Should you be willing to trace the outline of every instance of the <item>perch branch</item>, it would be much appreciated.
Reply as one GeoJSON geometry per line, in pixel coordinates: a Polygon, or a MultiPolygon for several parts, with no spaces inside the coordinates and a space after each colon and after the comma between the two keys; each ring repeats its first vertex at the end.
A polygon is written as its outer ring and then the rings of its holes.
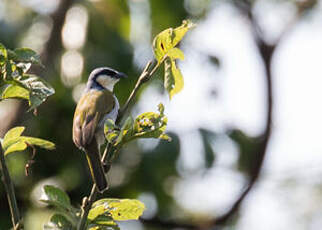
{"type": "Polygon", "coordinates": [[[13,227],[14,230],[18,230],[21,226],[20,221],[20,215],[15,195],[13,183],[12,181],[5,161],[4,152],[0,142],[0,160],[2,175],[2,179],[7,196],[10,210],[13,227]]]}
{"type": "MultiPolygon", "coordinates": [[[[118,124],[122,119],[124,115],[127,111],[130,105],[134,99],[138,91],[143,84],[150,80],[153,75],[161,64],[162,64],[166,57],[166,55],[161,61],[157,63],[151,71],[149,71],[149,69],[153,61],[149,61],[145,67],[143,71],[139,77],[137,82],[129,97],[123,107],[119,112],[116,123],[118,124]]],[[[80,221],[77,228],[79,230],[84,230],[86,226],[87,219],[90,209],[92,205],[95,201],[98,194],[98,192],[96,188],[96,184],[93,184],[93,186],[90,194],[88,198],[86,196],[83,200],[82,206],[81,209],[82,210],[81,214],[80,221]]],[[[113,154],[117,154],[115,153],[119,150],[118,148],[114,148],[112,145],[108,144],[105,149],[101,160],[104,165],[107,159],[113,154]]],[[[106,173],[109,171],[111,162],[107,162],[107,166],[106,173]]]]}
{"type": "Polygon", "coordinates": [[[119,112],[119,115],[117,119],[117,122],[120,122],[128,108],[134,99],[140,87],[145,83],[150,80],[152,76],[164,61],[167,57],[167,55],[165,55],[161,60],[161,61],[157,63],[151,71],[150,73],[149,70],[149,69],[152,64],[152,61],[149,61],[145,67],[138,80],[128,99],[123,107],[119,112]]]}

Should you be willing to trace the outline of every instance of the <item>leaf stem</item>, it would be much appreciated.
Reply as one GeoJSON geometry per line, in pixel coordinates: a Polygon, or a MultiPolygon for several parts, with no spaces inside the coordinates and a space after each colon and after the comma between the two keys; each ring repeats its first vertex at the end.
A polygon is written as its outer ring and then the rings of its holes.
{"type": "MultiPolygon", "coordinates": [[[[127,111],[130,105],[134,99],[138,91],[143,84],[150,80],[153,75],[164,61],[168,57],[165,55],[160,61],[156,63],[156,64],[150,72],[149,69],[152,64],[152,61],[149,61],[140,75],[136,84],[129,97],[123,107],[119,111],[118,116],[116,121],[117,125],[122,119],[124,115],[127,111]]],[[[83,200],[81,208],[82,212],[81,213],[80,221],[77,227],[77,230],[85,230],[87,219],[90,209],[92,205],[96,199],[98,192],[96,188],[96,184],[93,185],[91,192],[88,198],[86,196],[83,200]]],[[[115,158],[111,155],[114,151],[114,155],[120,148],[115,148],[108,143],[105,149],[101,160],[103,164],[107,163],[107,169],[105,173],[109,172],[111,161],[115,158]]]]}
{"type": "Polygon", "coordinates": [[[84,230],[86,226],[87,221],[87,217],[89,213],[91,207],[95,200],[96,200],[97,194],[96,184],[93,184],[93,186],[90,194],[88,198],[86,197],[84,197],[83,202],[81,208],[82,211],[81,214],[80,222],[78,223],[77,230],[84,230]]]}
{"type": "Polygon", "coordinates": [[[149,61],[145,67],[138,80],[128,99],[121,110],[120,109],[119,114],[117,118],[117,123],[119,123],[123,117],[128,108],[134,99],[140,87],[145,83],[150,80],[153,75],[160,66],[164,61],[167,57],[167,55],[166,55],[158,62],[157,62],[153,69],[149,72],[148,70],[152,64],[152,61],[149,61]]]}
{"type": "Polygon", "coordinates": [[[6,165],[3,148],[2,147],[0,142],[0,161],[2,174],[2,178],[5,189],[7,196],[10,210],[11,214],[11,217],[13,225],[13,229],[16,230],[20,229],[21,225],[20,222],[20,215],[15,195],[13,183],[10,177],[10,175],[8,169],[6,165]]]}

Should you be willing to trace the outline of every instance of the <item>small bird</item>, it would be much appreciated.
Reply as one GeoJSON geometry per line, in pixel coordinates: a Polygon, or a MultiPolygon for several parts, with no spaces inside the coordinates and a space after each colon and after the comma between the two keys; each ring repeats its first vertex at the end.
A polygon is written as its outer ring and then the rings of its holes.
{"type": "Polygon", "coordinates": [[[107,119],[111,119],[115,121],[117,117],[119,108],[119,103],[113,92],[114,85],[122,78],[126,78],[125,74],[107,67],[101,67],[93,70],[89,76],[86,87],[77,105],[75,110],[73,122],[73,141],[77,147],[86,153],[90,171],[94,182],[97,186],[98,191],[101,192],[105,191],[108,187],[104,171],[100,157],[100,146],[105,143],[104,130],[104,124],[107,119]]]}

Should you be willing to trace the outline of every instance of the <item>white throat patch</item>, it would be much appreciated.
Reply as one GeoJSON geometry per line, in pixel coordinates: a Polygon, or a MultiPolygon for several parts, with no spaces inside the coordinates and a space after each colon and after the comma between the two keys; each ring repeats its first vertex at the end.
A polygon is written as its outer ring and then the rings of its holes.
{"type": "Polygon", "coordinates": [[[99,75],[96,79],[97,82],[102,86],[107,89],[111,91],[113,91],[114,86],[119,80],[120,79],[116,79],[109,77],[111,76],[105,75],[99,75]]]}

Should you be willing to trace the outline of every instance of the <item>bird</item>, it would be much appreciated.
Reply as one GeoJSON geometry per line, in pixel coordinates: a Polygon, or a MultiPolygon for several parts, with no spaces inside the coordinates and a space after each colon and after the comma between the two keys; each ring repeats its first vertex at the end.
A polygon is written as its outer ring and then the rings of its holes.
{"type": "Polygon", "coordinates": [[[105,143],[104,128],[104,124],[107,119],[115,121],[118,115],[119,103],[117,98],[113,92],[114,85],[122,78],[128,77],[123,73],[108,67],[101,67],[93,70],[90,74],[85,88],[80,99],[77,104],[74,115],[73,122],[73,129],[72,133],[73,137],[73,141],[78,148],[85,152],[92,178],[99,192],[103,192],[108,188],[108,184],[105,175],[103,166],[100,157],[100,146],[105,143]]]}

